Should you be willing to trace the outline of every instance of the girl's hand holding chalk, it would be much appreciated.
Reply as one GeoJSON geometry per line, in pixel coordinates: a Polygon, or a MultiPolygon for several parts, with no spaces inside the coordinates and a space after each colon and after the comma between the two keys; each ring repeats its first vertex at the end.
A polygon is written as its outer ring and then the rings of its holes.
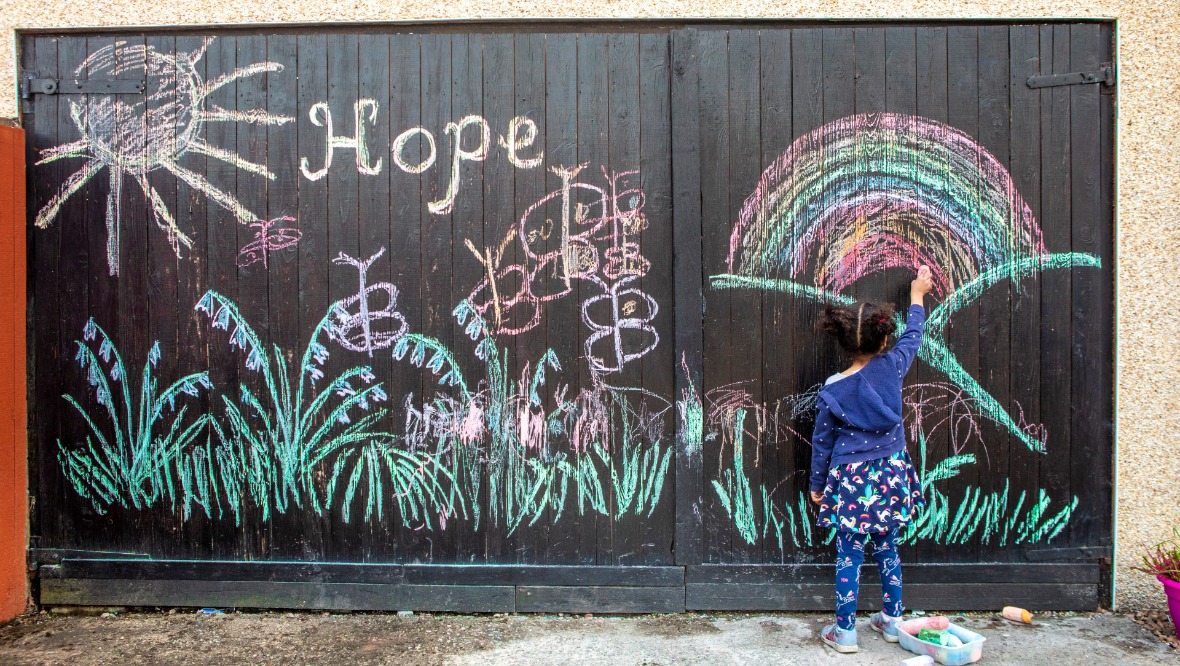
{"type": "Polygon", "coordinates": [[[922,304],[924,296],[933,288],[931,269],[924,264],[919,267],[917,276],[911,283],[911,302],[914,304],[922,304]]]}

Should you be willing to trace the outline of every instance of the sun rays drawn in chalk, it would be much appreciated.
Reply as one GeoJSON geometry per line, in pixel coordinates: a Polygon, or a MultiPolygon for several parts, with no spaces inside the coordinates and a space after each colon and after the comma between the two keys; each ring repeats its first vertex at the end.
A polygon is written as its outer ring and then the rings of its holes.
{"type": "Polygon", "coordinates": [[[162,168],[233,214],[244,225],[259,219],[232,195],[215,187],[202,175],[179,164],[186,154],[197,153],[271,180],[275,177],[264,164],[252,163],[233,152],[205,143],[200,133],[207,122],[241,122],[278,126],[293,121],[292,117],[271,114],[262,109],[231,111],[207,104],[208,97],[217,90],[246,76],[283,71],[280,63],[263,62],[241,67],[208,82],[195,69],[209,46],[211,38],[194,51],[166,54],[149,45],[118,42],[91,53],[76,69],[76,77],[144,78],[149,92],[141,95],[88,95],[80,101],[70,101],[70,117],[83,138],[41,151],[38,166],[65,159],[86,159],[84,165],[72,174],[38,213],[34,224],[39,228],[49,227],[67,200],[104,169],[109,170],[110,186],[106,208],[107,258],[111,275],[118,275],[123,188],[129,180],[138,186],[147,200],[155,223],[165,232],[178,258],[193,240],[182,232],[162,196],[148,181],[148,174],[162,168]]]}
{"type": "Polygon", "coordinates": [[[1045,428],[1013,416],[964,369],[949,348],[946,333],[951,317],[996,284],[1031,278],[1046,270],[1102,266],[1099,257],[1082,253],[1052,253],[1046,248],[1037,219],[1018,191],[1007,169],[992,154],[960,130],[939,122],[911,115],[884,113],[849,116],[823,126],[799,138],[765,170],[755,191],[747,198],[731,236],[727,273],[712,276],[713,288],[745,288],[783,292],[823,302],[853,302],[842,292],[862,278],[888,269],[928,264],[933,270],[934,294],[943,300],[929,315],[918,357],[962,389],[979,411],[999,424],[1033,451],[1046,453],[1045,428]],[[812,285],[799,280],[813,275],[812,285]]]}

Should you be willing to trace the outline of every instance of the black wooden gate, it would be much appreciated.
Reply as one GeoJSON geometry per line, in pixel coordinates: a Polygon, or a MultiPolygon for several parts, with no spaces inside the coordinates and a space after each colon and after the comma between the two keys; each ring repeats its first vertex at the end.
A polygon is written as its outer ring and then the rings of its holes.
{"type": "Polygon", "coordinates": [[[1045,609],[1097,606],[1112,530],[1112,87],[1102,84],[1043,86],[1043,75],[1096,71],[1111,59],[1111,25],[1102,23],[924,25],[842,24],[570,25],[390,26],[22,36],[29,158],[32,542],[43,604],[197,605],[499,611],[645,611],[828,608],[830,540],[805,499],[812,406],[817,385],[841,363],[834,347],[813,330],[822,303],[857,298],[901,300],[916,262],[936,267],[928,334],[905,393],[910,449],[930,503],[907,534],[907,599],[913,607],[991,608],[1001,601],[1045,609]]]}

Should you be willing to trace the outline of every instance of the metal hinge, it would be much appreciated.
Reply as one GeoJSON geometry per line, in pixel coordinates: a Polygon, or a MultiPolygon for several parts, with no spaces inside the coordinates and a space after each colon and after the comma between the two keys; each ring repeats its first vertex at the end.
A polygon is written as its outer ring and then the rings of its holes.
{"type": "Polygon", "coordinates": [[[143,94],[146,88],[145,80],[119,79],[91,79],[83,81],[64,81],[48,78],[35,78],[29,74],[21,86],[21,97],[26,100],[35,94],[51,95],[58,94],[143,94]]]}
{"type": "Polygon", "coordinates": [[[1027,80],[1028,87],[1033,89],[1049,87],[1072,85],[1101,84],[1107,87],[1113,87],[1115,83],[1115,71],[1112,63],[1107,62],[1102,64],[1097,72],[1078,72],[1062,74],[1030,76],[1027,80]]]}

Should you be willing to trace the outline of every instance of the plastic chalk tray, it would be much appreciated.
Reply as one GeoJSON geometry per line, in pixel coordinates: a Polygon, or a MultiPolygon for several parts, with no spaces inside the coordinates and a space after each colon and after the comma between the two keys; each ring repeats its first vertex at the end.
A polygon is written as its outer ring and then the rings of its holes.
{"type": "Polygon", "coordinates": [[[960,639],[964,645],[957,647],[947,647],[921,640],[915,636],[899,629],[899,641],[901,646],[908,651],[921,655],[928,655],[938,662],[947,666],[960,666],[981,660],[983,644],[986,639],[981,635],[952,623],[948,626],[947,630],[960,639]]]}

